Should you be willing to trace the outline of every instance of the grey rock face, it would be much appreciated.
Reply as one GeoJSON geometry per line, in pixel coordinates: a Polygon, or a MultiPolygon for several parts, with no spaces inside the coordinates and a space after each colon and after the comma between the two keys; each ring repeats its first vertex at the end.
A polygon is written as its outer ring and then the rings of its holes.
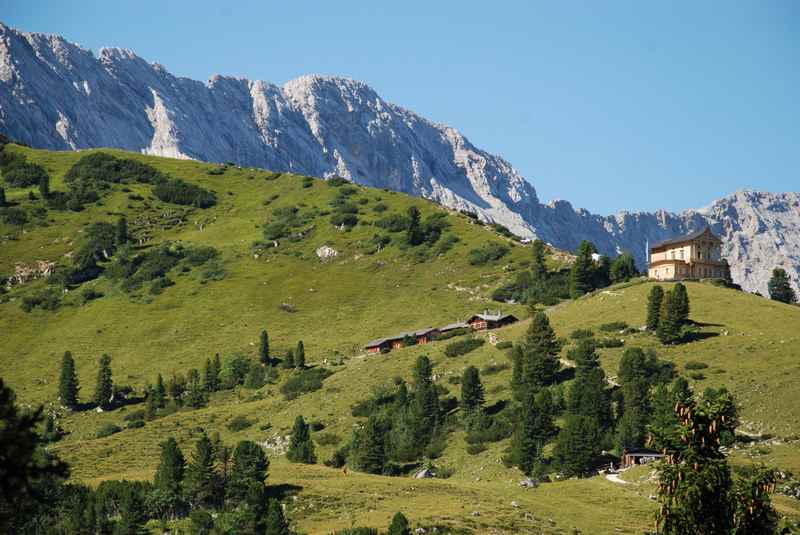
{"type": "Polygon", "coordinates": [[[726,240],[724,254],[733,267],[734,279],[746,288],[764,293],[771,268],[781,265],[796,277],[800,269],[800,213],[797,193],[778,194],[741,192],[719,200],[703,211],[638,213],[597,216],[563,201],[541,204],[533,187],[506,160],[476,148],[455,129],[432,122],[384,100],[365,84],[348,79],[305,75],[281,87],[267,82],[216,76],[205,83],[173,76],[158,64],[149,63],[128,50],[107,47],[96,55],[57,36],[16,31],[0,23],[0,131],[31,146],[60,150],[113,147],[157,155],[246,165],[323,177],[341,176],[359,183],[429,198],[451,208],[477,212],[483,220],[502,223],[520,236],[537,236],[560,248],[574,250],[583,238],[593,240],[601,251],[612,255],[624,249],[633,251],[643,266],[645,242],[655,242],[708,224],[726,240]]]}

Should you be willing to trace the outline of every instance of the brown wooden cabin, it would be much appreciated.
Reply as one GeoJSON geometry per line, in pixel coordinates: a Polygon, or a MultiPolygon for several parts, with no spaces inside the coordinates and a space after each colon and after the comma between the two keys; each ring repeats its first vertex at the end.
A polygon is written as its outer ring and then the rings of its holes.
{"type": "Polygon", "coordinates": [[[663,454],[660,452],[655,450],[643,448],[627,448],[623,450],[620,467],[623,468],[627,468],[632,466],[645,464],[663,458],[663,454]]]}
{"type": "Polygon", "coordinates": [[[370,342],[365,346],[366,351],[370,353],[378,353],[384,350],[398,349],[404,347],[406,338],[411,337],[415,339],[417,345],[423,345],[428,343],[433,340],[440,331],[435,328],[426,328],[417,331],[401,333],[395,336],[377,339],[370,342]]]}
{"type": "Polygon", "coordinates": [[[466,322],[473,330],[481,330],[492,329],[505,326],[517,322],[518,318],[512,314],[503,314],[499,312],[491,312],[487,310],[483,313],[476,314],[470,317],[466,322]]]}

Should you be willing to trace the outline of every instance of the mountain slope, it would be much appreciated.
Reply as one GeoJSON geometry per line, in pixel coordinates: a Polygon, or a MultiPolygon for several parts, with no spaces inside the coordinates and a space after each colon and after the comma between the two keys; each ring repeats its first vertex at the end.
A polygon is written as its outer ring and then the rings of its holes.
{"type": "Polygon", "coordinates": [[[708,210],[679,213],[625,213],[605,217],[574,209],[568,202],[540,203],[533,187],[504,159],[476,148],[454,128],[434,123],[384,100],[365,84],[341,78],[303,76],[280,87],[266,82],[215,76],[206,84],[172,75],[158,64],[150,64],[127,49],[101,48],[98,56],[57,36],[22,32],[0,25],[0,130],[35,147],[64,150],[97,147],[115,147],[150,154],[217,162],[232,161],[239,164],[322,177],[337,175],[365,184],[432,199],[452,208],[477,212],[485,220],[500,222],[521,236],[538,236],[559,248],[573,250],[582,239],[591,239],[607,255],[630,249],[644,266],[644,245],[709,225],[725,239],[724,256],[730,261],[735,280],[749,290],[764,292],[773,267],[783,266],[797,278],[800,273],[800,195],[741,192],[717,201],[708,210]]]}

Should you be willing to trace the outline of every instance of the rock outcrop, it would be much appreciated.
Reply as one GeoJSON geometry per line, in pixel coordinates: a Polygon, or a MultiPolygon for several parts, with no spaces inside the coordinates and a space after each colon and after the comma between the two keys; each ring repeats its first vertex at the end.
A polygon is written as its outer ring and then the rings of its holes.
{"type": "Polygon", "coordinates": [[[429,198],[451,208],[476,212],[483,220],[499,222],[523,237],[538,236],[559,248],[574,249],[583,238],[593,240],[601,251],[612,255],[624,248],[633,251],[643,266],[645,244],[686,232],[707,224],[722,235],[735,280],[748,289],[764,292],[772,267],[783,266],[796,278],[800,267],[800,212],[797,193],[740,192],[714,202],[709,208],[679,213],[624,213],[603,217],[572,206],[566,201],[541,204],[533,187],[505,160],[474,147],[458,130],[429,121],[383,99],[365,83],[337,77],[303,76],[281,85],[216,75],[206,83],[173,76],[159,64],[147,62],[128,49],[102,48],[97,55],[58,36],[22,32],[0,24],[0,131],[35,147],[64,150],[98,147],[115,147],[155,155],[239,164],[322,177],[341,176],[356,182],[429,198]]]}

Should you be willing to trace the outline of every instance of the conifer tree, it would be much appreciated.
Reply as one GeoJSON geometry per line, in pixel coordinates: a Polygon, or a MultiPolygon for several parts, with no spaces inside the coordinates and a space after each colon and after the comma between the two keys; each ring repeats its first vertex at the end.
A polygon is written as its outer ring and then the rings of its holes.
{"type": "Polygon", "coordinates": [[[537,393],[530,391],[526,393],[526,398],[521,405],[521,418],[512,437],[511,448],[509,455],[510,462],[520,468],[528,476],[541,477],[543,473],[543,450],[546,442],[554,433],[556,429],[553,419],[554,408],[549,390],[544,389],[537,393]]]}
{"type": "Polygon", "coordinates": [[[540,239],[535,239],[532,245],[532,253],[531,274],[534,280],[543,281],[547,275],[547,269],[545,260],[546,256],[546,250],[544,242],[540,239]]]}
{"type": "Polygon", "coordinates": [[[530,389],[536,390],[554,383],[560,364],[558,357],[560,350],[560,345],[545,313],[537,311],[532,318],[531,322],[521,343],[519,351],[515,352],[514,362],[516,367],[514,374],[518,382],[515,398],[519,400],[523,399],[525,391],[530,389]]]}
{"type": "Polygon", "coordinates": [[[122,217],[117,220],[115,227],[115,241],[118,247],[125,244],[129,241],[128,225],[125,217],[122,217]]]}
{"type": "Polygon", "coordinates": [[[234,450],[227,489],[228,497],[235,502],[242,500],[247,496],[249,487],[253,484],[263,485],[267,477],[267,471],[269,467],[269,461],[261,447],[254,442],[245,440],[239,442],[234,450]]]}
{"type": "Polygon", "coordinates": [[[50,195],[50,176],[46,173],[44,173],[40,176],[38,184],[38,188],[43,199],[47,199],[50,195]]]}
{"type": "Polygon", "coordinates": [[[606,386],[605,374],[599,362],[599,356],[596,354],[594,340],[586,338],[579,341],[573,356],[577,364],[576,378],[569,392],[567,403],[567,409],[572,414],[594,417],[601,429],[606,429],[611,426],[612,418],[610,394],[606,386]]]}
{"type": "Polygon", "coordinates": [[[5,189],[2,187],[0,187],[0,207],[5,207],[7,203],[5,189]]]}
{"type": "Polygon", "coordinates": [[[296,349],[294,355],[294,367],[300,369],[305,369],[305,354],[303,340],[298,341],[296,349]]]}
{"type": "Polygon", "coordinates": [[[146,398],[145,419],[149,421],[156,419],[157,414],[157,403],[155,399],[154,391],[154,387],[148,385],[146,398]]]}
{"type": "Polygon", "coordinates": [[[432,365],[427,355],[420,355],[417,360],[413,371],[414,385],[412,404],[412,411],[414,422],[415,436],[418,444],[421,448],[427,445],[437,429],[439,421],[439,403],[438,394],[432,379],[432,365]]]}
{"type": "Polygon", "coordinates": [[[387,535],[411,535],[412,533],[409,523],[406,517],[401,512],[397,512],[393,517],[387,533],[387,535]]]}
{"type": "Polygon", "coordinates": [[[185,459],[174,437],[170,437],[161,444],[161,458],[153,482],[154,487],[159,493],[160,502],[163,504],[165,513],[171,516],[177,515],[182,501],[182,485],[185,467],[185,459]]]}
{"type": "Polygon", "coordinates": [[[291,535],[292,533],[287,520],[284,514],[283,509],[280,503],[277,499],[271,499],[268,506],[266,518],[264,524],[264,535],[291,535]]]}
{"type": "Polygon", "coordinates": [[[94,398],[94,402],[99,406],[105,408],[109,406],[113,393],[113,383],[111,365],[111,357],[104,353],[99,360],[99,367],[94,398]]]}
{"type": "Polygon", "coordinates": [[[313,441],[310,435],[310,430],[303,417],[299,414],[295,421],[289,446],[287,451],[286,456],[289,461],[297,463],[312,464],[316,463],[316,459],[313,441]]]}
{"type": "Polygon", "coordinates": [[[294,351],[291,349],[289,349],[286,354],[282,362],[282,367],[285,369],[291,369],[295,368],[294,351]]]}
{"type": "Polygon", "coordinates": [[[610,267],[610,277],[612,282],[622,282],[627,281],[638,275],[633,255],[629,252],[625,252],[615,258],[610,267]]]}
{"type": "Polygon", "coordinates": [[[662,344],[672,344],[678,342],[681,337],[681,327],[680,314],[677,301],[673,298],[673,290],[665,292],[661,305],[658,326],[656,333],[659,340],[662,344]]]}
{"type": "Polygon", "coordinates": [[[222,371],[222,366],[220,357],[219,353],[215,353],[215,356],[212,362],[212,377],[215,378],[215,384],[216,390],[219,390],[222,386],[220,378],[220,375],[222,371]]]}
{"type": "Polygon", "coordinates": [[[419,210],[415,205],[408,208],[408,225],[406,233],[406,239],[408,244],[413,246],[420,245],[424,240],[424,234],[422,230],[420,222],[421,218],[419,210]]]}
{"type": "Polygon", "coordinates": [[[360,471],[374,474],[378,474],[382,473],[386,462],[385,441],[386,430],[379,420],[375,415],[371,415],[368,419],[364,427],[356,434],[353,446],[353,460],[356,469],[360,471]]]}
{"type": "Polygon", "coordinates": [[[463,412],[467,415],[481,409],[485,400],[484,388],[481,382],[479,370],[474,366],[470,366],[463,371],[461,382],[461,407],[463,412]]]}
{"type": "Polygon", "coordinates": [[[186,400],[188,405],[193,408],[198,408],[204,406],[206,402],[206,393],[200,379],[200,375],[197,369],[191,368],[187,375],[187,379],[186,400]]]}
{"type": "Polygon", "coordinates": [[[215,372],[214,366],[210,358],[205,361],[203,373],[203,388],[206,393],[211,393],[217,391],[218,376],[215,372]]]}
{"type": "Polygon", "coordinates": [[[59,385],[59,397],[62,405],[71,409],[76,409],[79,403],[78,398],[79,385],[76,373],[74,360],[70,351],[66,351],[63,356],[62,361],[59,385]]]}
{"type": "Polygon", "coordinates": [[[554,450],[554,458],[562,473],[568,476],[581,476],[590,473],[594,459],[598,456],[601,450],[601,430],[596,420],[591,417],[570,414],[566,417],[564,425],[559,433],[554,450]]]}
{"type": "Polygon", "coordinates": [[[681,325],[685,324],[689,321],[690,306],[688,293],[684,284],[677,282],[671,292],[678,318],[681,325]]]}
{"type": "Polygon", "coordinates": [[[793,303],[797,301],[797,296],[794,290],[791,286],[789,276],[783,268],[775,268],[768,283],[768,290],[770,299],[789,304],[793,303]]]}
{"type": "Polygon", "coordinates": [[[185,491],[187,499],[193,507],[208,507],[216,504],[217,475],[215,469],[214,453],[211,442],[204,432],[197,442],[189,463],[186,469],[185,480],[185,491]]]}
{"type": "Polygon", "coordinates": [[[269,336],[265,329],[260,332],[259,355],[260,361],[264,364],[270,364],[271,362],[269,336]]]}
{"type": "Polygon", "coordinates": [[[595,289],[605,287],[611,284],[611,277],[610,273],[611,269],[611,262],[608,256],[602,254],[593,266],[592,271],[592,289],[595,289]]]}
{"type": "Polygon", "coordinates": [[[571,268],[570,275],[570,295],[573,299],[579,297],[593,290],[593,280],[594,262],[592,256],[597,252],[595,247],[590,241],[583,240],[578,249],[576,259],[571,268]]]}
{"type": "Polygon", "coordinates": [[[664,291],[662,287],[658,285],[654,285],[651,289],[648,296],[647,311],[647,319],[646,324],[649,331],[654,332],[657,330],[661,311],[661,307],[664,295],[664,291]]]}
{"type": "Polygon", "coordinates": [[[152,392],[155,405],[158,408],[164,408],[166,400],[166,390],[162,375],[158,373],[156,384],[154,387],[152,392]]]}

